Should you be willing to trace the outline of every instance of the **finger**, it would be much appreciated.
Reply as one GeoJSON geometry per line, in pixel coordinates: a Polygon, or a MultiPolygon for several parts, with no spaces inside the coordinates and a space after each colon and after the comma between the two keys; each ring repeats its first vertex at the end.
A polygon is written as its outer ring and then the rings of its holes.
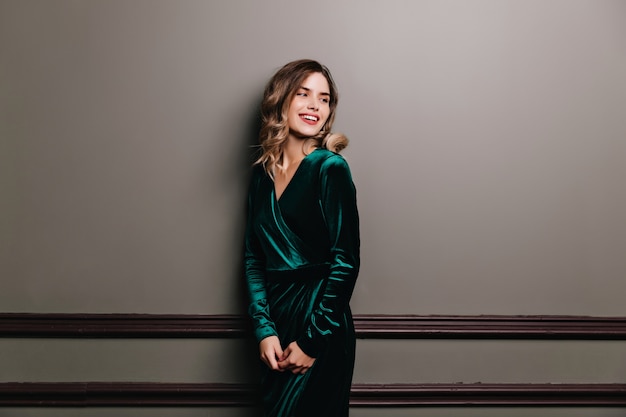
{"type": "Polygon", "coordinates": [[[288,359],[284,361],[278,363],[278,365],[281,369],[286,370],[293,372],[294,369],[299,368],[301,367],[288,359]]]}
{"type": "Polygon", "coordinates": [[[291,348],[289,347],[288,347],[283,351],[282,349],[279,358],[280,361],[284,361],[288,359],[292,352],[291,348]]]}
{"type": "Polygon", "coordinates": [[[290,370],[293,374],[298,375],[305,375],[309,368],[302,366],[300,367],[295,367],[290,370]]]}
{"type": "Polygon", "coordinates": [[[300,374],[301,370],[300,367],[293,366],[293,367],[289,369],[289,373],[290,372],[295,375],[296,375],[300,374]]]}
{"type": "Polygon", "coordinates": [[[273,346],[274,350],[275,358],[276,356],[277,360],[280,360],[284,354],[284,352],[280,344],[281,343],[277,341],[277,343],[273,346]]]}
{"type": "Polygon", "coordinates": [[[273,355],[268,358],[268,366],[273,370],[277,370],[279,369],[278,364],[276,360],[273,356],[273,355]]]}
{"type": "Polygon", "coordinates": [[[263,360],[270,369],[274,370],[278,370],[278,364],[274,352],[270,351],[271,352],[264,352],[263,356],[263,360]]]}

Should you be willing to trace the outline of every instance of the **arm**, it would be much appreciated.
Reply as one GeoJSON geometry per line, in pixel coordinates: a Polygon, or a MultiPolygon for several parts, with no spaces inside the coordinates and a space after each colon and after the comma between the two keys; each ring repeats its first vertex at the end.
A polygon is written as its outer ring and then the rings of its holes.
{"type": "Polygon", "coordinates": [[[328,337],[341,326],[342,316],[348,304],[352,294],[359,270],[360,264],[359,252],[360,244],[358,212],[356,202],[356,192],[347,162],[341,156],[333,155],[324,162],[320,174],[320,204],[328,230],[330,241],[330,273],[321,300],[311,315],[305,334],[297,340],[297,344],[305,354],[311,357],[316,357],[323,348],[328,337]]]}
{"type": "Polygon", "coordinates": [[[265,257],[257,237],[254,231],[254,205],[259,176],[254,172],[249,190],[244,244],[244,260],[246,285],[250,301],[248,311],[253,323],[255,337],[260,344],[261,357],[272,369],[276,369],[276,359],[272,362],[270,358],[274,356],[271,352],[279,353],[279,358],[282,354],[279,343],[275,343],[278,339],[275,325],[270,316],[265,283],[265,257]]]}

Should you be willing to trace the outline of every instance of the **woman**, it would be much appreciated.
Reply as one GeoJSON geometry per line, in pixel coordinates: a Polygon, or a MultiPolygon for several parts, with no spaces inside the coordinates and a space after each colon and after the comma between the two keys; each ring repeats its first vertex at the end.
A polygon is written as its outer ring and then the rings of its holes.
{"type": "Polygon", "coordinates": [[[331,133],[338,98],[335,84],[327,68],[313,60],[299,60],[287,64],[276,73],[266,87],[262,104],[262,124],[260,135],[262,154],[254,166],[249,192],[247,225],[245,239],[245,270],[250,299],[249,310],[263,363],[262,384],[265,415],[269,417],[347,416],[355,349],[355,336],[349,302],[359,270],[359,232],[355,190],[347,162],[337,153],[348,144],[345,137],[331,133]]]}

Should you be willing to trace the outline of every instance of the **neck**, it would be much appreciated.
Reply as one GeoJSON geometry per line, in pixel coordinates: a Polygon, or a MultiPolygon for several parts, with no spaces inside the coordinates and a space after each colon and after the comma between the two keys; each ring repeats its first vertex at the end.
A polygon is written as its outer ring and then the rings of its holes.
{"type": "Polygon", "coordinates": [[[284,143],[283,148],[282,165],[286,170],[290,165],[299,163],[303,158],[315,149],[315,141],[295,137],[290,135],[287,141],[284,143]]]}

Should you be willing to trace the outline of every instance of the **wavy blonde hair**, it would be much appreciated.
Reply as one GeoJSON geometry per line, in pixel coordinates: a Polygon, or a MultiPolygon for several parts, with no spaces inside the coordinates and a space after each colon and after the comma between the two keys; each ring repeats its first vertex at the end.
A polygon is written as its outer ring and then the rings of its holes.
{"type": "Polygon", "coordinates": [[[335,116],[335,111],[338,101],[338,94],[336,86],[328,68],[314,60],[303,59],[288,63],[278,70],[266,85],[261,106],[262,123],[259,136],[261,155],[254,164],[262,164],[267,173],[272,177],[276,168],[280,169],[283,155],[283,145],[288,140],[289,128],[287,117],[290,103],[296,92],[308,76],[313,73],[321,73],[327,80],[329,87],[330,99],[329,103],[330,111],[327,121],[316,136],[309,138],[314,141],[315,146],[328,149],[334,152],[341,152],[348,144],[348,139],[343,134],[333,133],[331,131],[335,116]]]}

